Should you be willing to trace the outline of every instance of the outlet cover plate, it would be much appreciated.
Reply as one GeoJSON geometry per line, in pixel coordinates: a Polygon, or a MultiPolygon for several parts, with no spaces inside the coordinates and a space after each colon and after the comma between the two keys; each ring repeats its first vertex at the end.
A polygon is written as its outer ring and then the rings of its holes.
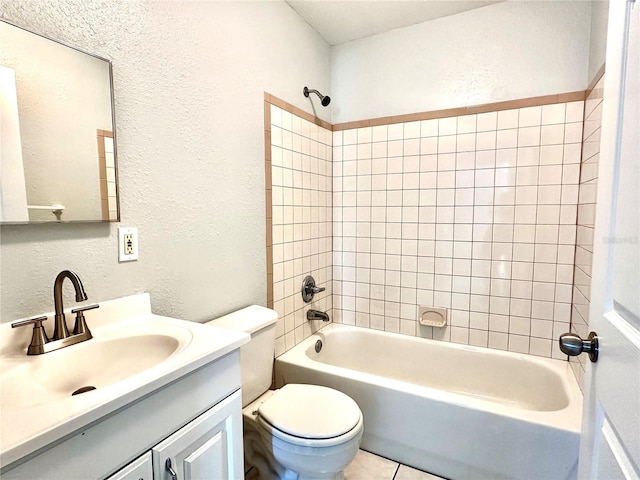
{"type": "Polygon", "coordinates": [[[138,261],[138,229],[135,227],[119,227],[118,230],[119,237],[118,248],[118,254],[119,262],[138,261]]]}

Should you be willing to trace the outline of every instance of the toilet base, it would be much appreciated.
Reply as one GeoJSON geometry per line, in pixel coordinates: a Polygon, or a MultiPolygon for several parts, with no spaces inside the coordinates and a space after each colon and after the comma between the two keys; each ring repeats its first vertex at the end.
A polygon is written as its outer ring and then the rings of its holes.
{"type": "Polygon", "coordinates": [[[258,472],[250,477],[253,479],[258,480],[344,480],[344,476],[343,471],[337,472],[331,472],[323,474],[319,473],[311,476],[296,472],[281,465],[274,456],[272,451],[268,451],[265,447],[260,433],[250,426],[245,426],[243,430],[245,457],[245,470],[252,467],[258,472]]]}

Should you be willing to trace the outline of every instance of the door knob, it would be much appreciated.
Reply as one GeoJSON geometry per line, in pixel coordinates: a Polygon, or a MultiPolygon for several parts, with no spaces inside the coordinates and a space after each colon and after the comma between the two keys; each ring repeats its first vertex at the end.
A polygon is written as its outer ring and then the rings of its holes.
{"type": "Polygon", "coordinates": [[[597,335],[594,331],[590,332],[587,340],[584,340],[576,334],[572,333],[564,333],[559,338],[559,345],[562,352],[570,356],[576,356],[584,352],[588,353],[591,362],[596,362],[598,358],[599,343],[597,335]]]}

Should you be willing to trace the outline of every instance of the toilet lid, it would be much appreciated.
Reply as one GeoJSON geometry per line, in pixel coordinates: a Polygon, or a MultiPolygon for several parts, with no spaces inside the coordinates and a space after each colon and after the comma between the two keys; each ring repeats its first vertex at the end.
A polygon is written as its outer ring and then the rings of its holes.
{"type": "Polygon", "coordinates": [[[258,408],[258,412],[261,418],[279,430],[293,436],[312,439],[322,439],[336,437],[344,434],[355,428],[361,417],[361,412],[355,401],[343,393],[330,388],[315,385],[293,384],[288,384],[277,391],[258,408]]]}

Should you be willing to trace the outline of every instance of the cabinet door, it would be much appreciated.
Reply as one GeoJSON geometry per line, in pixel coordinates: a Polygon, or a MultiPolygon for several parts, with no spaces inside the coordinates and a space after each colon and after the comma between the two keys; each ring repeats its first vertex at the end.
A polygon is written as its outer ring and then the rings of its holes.
{"type": "Polygon", "coordinates": [[[153,460],[154,480],[226,480],[243,478],[243,462],[241,393],[239,390],[198,417],[169,437],[152,449],[153,460]],[[167,466],[169,461],[175,477],[167,466]]]}
{"type": "Polygon", "coordinates": [[[105,480],[153,480],[152,457],[150,452],[148,452],[143,455],[126,466],[105,480]]]}

